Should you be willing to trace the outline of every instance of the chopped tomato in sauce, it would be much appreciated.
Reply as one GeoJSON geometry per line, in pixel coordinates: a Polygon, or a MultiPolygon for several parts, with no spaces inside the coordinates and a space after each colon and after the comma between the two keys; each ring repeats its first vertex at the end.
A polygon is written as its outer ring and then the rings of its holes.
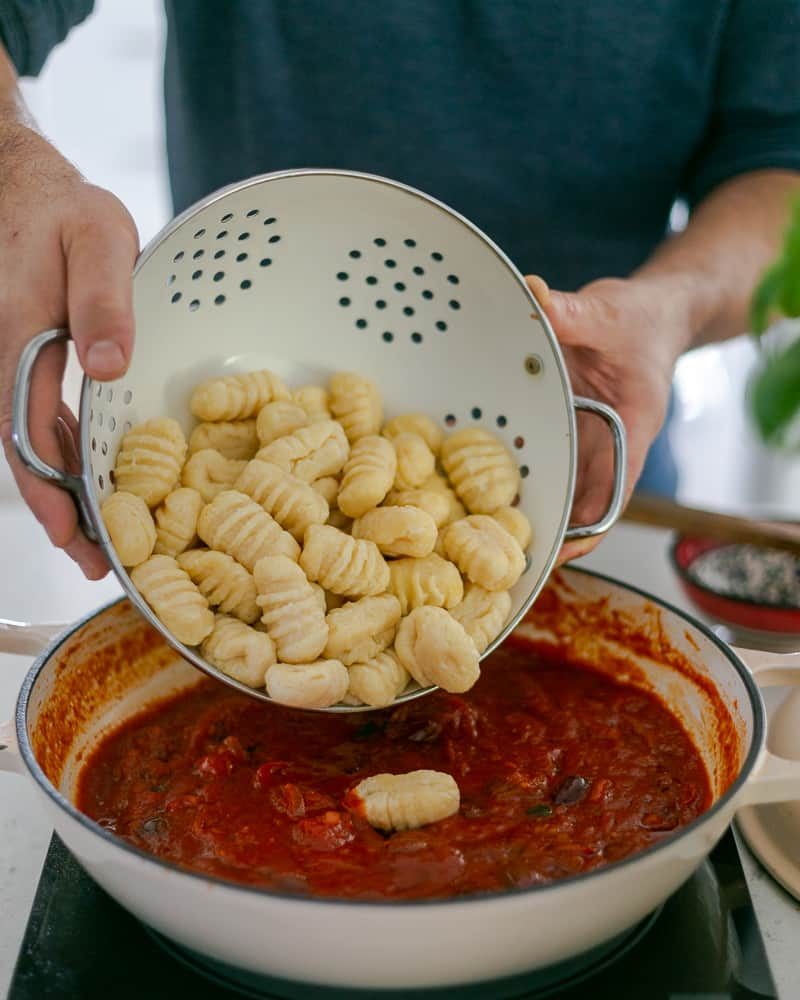
{"type": "Polygon", "coordinates": [[[483,663],[481,681],[463,697],[439,692],[395,708],[366,714],[324,715],[264,705],[208,680],[134,718],[106,738],[84,766],[79,789],[78,807],[105,827],[145,851],[195,871],[273,890],[316,896],[368,899],[438,898],[533,886],[593,869],[648,847],[697,817],[712,801],[703,761],[679,722],[655,696],[546,654],[514,636],[483,663]],[[347,793],[363,778],[379,772],[399,773],[423,768],[445,771],[454,777],[461,791],[461,810],[450,818],[416,830],[383,834],[347,806],[347,793]]]}

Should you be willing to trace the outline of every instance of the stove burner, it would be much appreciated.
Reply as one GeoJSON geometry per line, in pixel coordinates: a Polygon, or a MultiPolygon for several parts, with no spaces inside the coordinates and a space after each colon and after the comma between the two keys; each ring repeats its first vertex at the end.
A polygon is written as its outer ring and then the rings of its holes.
{"type": "Polygon", "coordinates": [[[325,987],[257,975],[205,957],[166,938],[150,928],[145,928],[151,937],[172,957],[195,972],[218,985],[253,1000],[356,1000],[360,998],[396,998],[413,996],[415,1000],[479,1000],[539,1000],[561,994],[607,968],[636,946],[656,922],[661,911],[660,907],[631,929],[603,944],[581,955],[530,973],[480,983],[447,988],[423,989],[380,990],[325,987]]]}

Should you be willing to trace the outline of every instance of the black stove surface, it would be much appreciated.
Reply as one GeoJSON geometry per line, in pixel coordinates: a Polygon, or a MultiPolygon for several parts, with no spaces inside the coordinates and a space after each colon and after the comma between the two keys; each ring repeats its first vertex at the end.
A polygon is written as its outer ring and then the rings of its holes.
{"type": "Polygon", "coordinates": [[[559,985],[553,983],[552,970],[530,976],[444,991],[402,991],[380,992],[328,989],[253,977],[183,950],[147,930],[94,883],[56,837],[52,839],[7,1000],[164,1000],[191,995],[192,1000],[227,1000],[242,996],[312,1000],[381,997],[440,997],[489,1000],[531,1000],[535,997],[557,996],[563,1000],[745,1000],[776,997],[733,837],[729,831],[712,855],[662,909],[628,935],[581,961],[558,967],[559,985]]]}

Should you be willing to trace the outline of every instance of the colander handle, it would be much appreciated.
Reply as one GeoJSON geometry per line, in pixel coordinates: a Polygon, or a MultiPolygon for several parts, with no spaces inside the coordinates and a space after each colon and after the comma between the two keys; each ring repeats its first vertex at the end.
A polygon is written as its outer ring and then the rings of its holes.
{"type": "Polygon", "coordinates": [[[622,511],[625,493],[627,448],[625,427],[617,412],[609,406],[598,401],[583,397],[575,397],[573,402],[576,410],[595,414],[603,419],[608,426],[612,436],[614,452],[614,481],[611,499],[607,510],[601,519],[591,524],[571,526],[565,533],[565,541],[592,537],[605,533],[618,519],[622,511]]]}
{"type": "Polygon", "coordinates": [[[75,502],[82,531],[91,541],[97,541],[97,536],[92,525],[85,499],[85,493],[81,477],[57,469],[44,462],[34,450],[29,434],[28,419],[31,381],[36,362],[41,351],[50,344],[69,340],[69,332],[64,329],[52,329],[37,335],[23,349],[17,369],[14,391],[12,440],[22,461],[28,469],[38,476],[69,492],[75,502]]]}

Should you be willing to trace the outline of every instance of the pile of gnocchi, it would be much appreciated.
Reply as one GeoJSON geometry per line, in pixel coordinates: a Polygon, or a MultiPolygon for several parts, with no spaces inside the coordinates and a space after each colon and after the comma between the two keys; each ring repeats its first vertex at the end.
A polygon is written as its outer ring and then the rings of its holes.
{"type": "Polygon", "coordinates": [[[446,436],[426,414],[403,414],[385,422],[378,386],[358,373],[333,374],[327,387],[310,385],[291,390],[272,372],[260,371],[207,380],[195,388],[189,405],[197,422],[187,442],[179,424],[171,418],[150,419],[125,433],[115,460],[114,491],[102,504],[102,517],[111,542],[131,581],[162,623],[181,643],[197,647],[208,662],[245,685],[265,689],[276,702],[303,708],[323,708],[338,704],[386,707],[411,685],[437,685],[450,692],[465,692],[478,680],[480,655],[504,627],[511,609],[510,589],[523,573],[532,527],[514,504],[519,488],[519,472],[504,444],[484,429],[470,428],[446,436]]]}

